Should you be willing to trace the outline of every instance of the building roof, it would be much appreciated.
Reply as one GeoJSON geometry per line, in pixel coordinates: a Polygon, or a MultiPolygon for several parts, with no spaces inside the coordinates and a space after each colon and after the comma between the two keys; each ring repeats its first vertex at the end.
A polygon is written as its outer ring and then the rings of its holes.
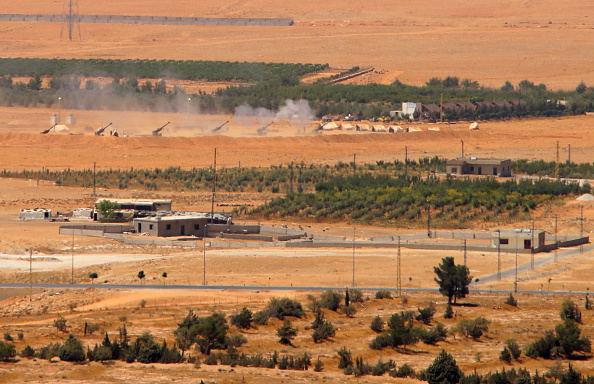
{"type": "Polygon", "coordinates": [[[440,107],[435,104],[422,104],[422,109],[427,111],[430,112],[440,112],[440,107]]]}
{"type": "MultiPolygon", "coordinates": [[[[159,215],[144,217],[135,218],[135,220],[149,221],[153,222],[162,221],[191,220],[200,219],[211,219],[211,212],[168,212],[163,215],[159,215]]],[[[226,221],[231,216],[227,215],[214,213],[214,220],[219,220],[226,221]]]]}
{"type": "Polygon", "coordinates": [[[139,199],[120,199],[106,198],[103,198],[96,200],[96,204],[100,203],[101,201],[106,200],[113,202],[115,202],[121,205],[128,204],[146,205],[153,204],[169,204],[173,201],[171,200],[161,200],[139,199]]]}
{"type": "Polygon", "coordinates": [[[470,164],[475,164],[494,165],[498,165],[505,161],[511,161],[511,159],[484,158],[470,157],[472,158],[459,158],[448,160],[447,159],[446,164],[452,165],[456,165],[465,163],[470,164]]]}
{"type": "MultiPolygon", "coordinates": [[[[503,236],[506,237],[515,236],[517,232],[518,237],[522,237],[531,236],[532,234],[532,230],[530,229],[500,229],[500,230],[496,230],[492,231],[492,236],[495,237],[503,236]],[[497,233],[500,231],[500,235],[497,233]]],[[[535,229],[534,231],[534,235],[537,236],[542,233],[545,233],[545,230],[535,229]]]]}
{"type": "Polygon", "coordinates": [[[459,108],[464,109],[469,109],[474,110],[476,109],[476,105],[470,102],[466,101],[465,102],[461,102],[457,104],[459,108]]]}
{"type": "Polygon", "coordinates": [[[442,108],[445,110],[449,109],[452,110],[457,110],[459,108],[457,104],[449,102],[447,102],[442,104],[442,108]]]}

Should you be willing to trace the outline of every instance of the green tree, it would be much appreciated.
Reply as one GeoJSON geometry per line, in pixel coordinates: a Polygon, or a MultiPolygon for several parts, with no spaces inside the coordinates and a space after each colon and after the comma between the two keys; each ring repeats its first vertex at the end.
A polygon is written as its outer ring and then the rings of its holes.
{"type": "Polygon", "coordinates": [[[583,94],[585,92],[587,88],[584,82],[582,81],[581,81],[576,88],[576,92],[579,94],[583,94]]]}
{"type": "Polygon", "coordinates": [[[578,323],[581,323],[581,312],[576,304],[570,299],[565,299],[562,304],[562,308],[560,312],[560,316],[562,320],[571,319],[578,323]]]}
{"type": "Polygon", "coordinates": [[[453,311],[452,307],[450,303],[449,302],[444,313],[444,317],[445,319],[449,319],[453,318],[453,311]]]}
{"type": "Polygon", "coordinates": [[[469,291],[468,287],[472,280],[472,276],[469,275],[469,270],[467,266],[459,264],[455,265],[453,257],[446,257],[442,259],[442,263],[438,267],[434,267],[434,271],[437,276],[433,279],[440,285],[439,292],[448,297],[448,304],[452,303],[452,297],[455,305],[457,299],[466,297],[469,291]]]}
{"type": "Polygon", "coordinates": [[[426,370],[426,378],[429,384],[456,384],[463,375],[452,355],[448,353],[443,349],[433,362],[426,370]]]}
{"type": "Polygon", "coordinates": [[[312,336],[314,343],[317,343],[322,340],[327,340],[335,336],[336,331],[334,327],[331,322],[330,322],[326,320],[322,322],[322,324],[317,327],[313,333],[312,336]]]}
{"type": "Polygon", "coordinates": [[[570,319],[566,319],[563,324],[560,324],[555,327],[555,332],[558,343],[560,347],[560,352],[567,357],[569,357],[575,352],[591,352],[591,342],[586,336],[580,337],[581,331],[576,322],[570,319]]]}
{"type": "Polygon", "coordinates": [[[298,330],[297,328],[293,328],[291,323],[289,319],[285,319],[283,325],[277,329],[277,334],[280,338],[279,343],[286,345],[292,345],[292,340],[296,337],[298,330]]]}
{"type": "Polygon", "coordinates": [[[436,311],[436,307],[431,302],[429,306],[422,309],[418,308],[419,313],[420,314],[415,317],[416,320],[421,321],[425,324],[430,324],[436,311]]]}
{"type": "Polygon", "coordinates": [[[143,270],[141,270],[140,272],[139,270],[137,277],[140,279],[141,283],[141,285],[143,280],[146,276],[143,270]]]}
{"type": "Polygon", "coordinates": [[[252,312],[248,308],[244,306],[240,312],[230,317],[230,323],[240,329],[248,329],[251,327],[252,319],[252,312]]]}
{"type": "Polygon", "coordinates": [[[376,317],[374,317],[370,325],[370,328],[375,332],[379,333],[383,331],[383,328],[385,323],[384,322],[378,314],[376,317]]]}
{"type": "Polygon", "coordinates": [[[68,339],[64,343],[63,345],[58,348],[58,356],[61,360],[66,361],[84,361],[86,356],[82,343],[79,339],[76,338],[74,334],[70,334],[68,339]]]}
{"type": "Polygon", "coordinates": [[[211,315],[202,319],[194,326],[197,337],[196,341],[200,347],[201,353],[210,354],[211,349],[221,349],[225,347],[225,341],[228,327],[224,314],[215,312],[211,315]]]}
{"type": "Polygon", "coordinates": [[[31,78],[27,84],[27,88],[31,90],[40,90],[42,85],[42,80],[39,74],[38,74],[31,78]]]}
{"type": "Polygon", "coordinates": [[[568,369],[565,373],[561,375],[559,382],[559,384],[582,384],[581,374],[578,371],[574,370],[572,365],[570,362],[568,369]]]}
{"type": "Polygon", "coordinates": [[[121,207],[117,203],[110,200],[104,200],[100,201],[97,205],[97,209],[100,214],[107,218],[114,218],[115,216],[115,210],[119,209],[121,207]]]}
{"type": "Polygon", "coordinates": [[[0,341],[0,361],[7,361],[16,356],[16,352],[15,345],[11,343],[0,341]]]}
{"type": "Polygon", "coordinates": [[[93,272],[91,273],[90,273],[89,277],[93,283],[94,279],[97,279],[98,278],[98,274],[94,272],[93,272]]]}

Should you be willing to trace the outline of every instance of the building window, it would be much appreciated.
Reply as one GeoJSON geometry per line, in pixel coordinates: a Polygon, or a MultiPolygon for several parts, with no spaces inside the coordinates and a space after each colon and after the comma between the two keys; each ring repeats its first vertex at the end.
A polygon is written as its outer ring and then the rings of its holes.
{"type": "Polygon", "coordinates": [[[166,230],[171,230],[171,224],[167,224],[166,226],[166,230]]]}
{"type": "Polygon", "coordinates": [[[500,240],[500,244],[503,245],[508,245],[509,243],[509,239],[507,239],[501,238],[500,240]]]}
{"type": "Polygon", "coordinates": [[[199,224],[195,224],[194,226],[194,230],[199,230],[199,226],[200,228],[199,224]]]}
{"type": "Polygon", "coordinates": [[[474,168],[472,165],[470,168],[471,173],[472,172],[474,172],[474,168]]]}
{"type": "Polygon", "coordinates": [[[497,175],[497,168],[493,168],[493,175],[497,175]]]}
{"type": "Polygon", "coordinates": [[[453,167],[452,169],[452,173],[456,174],[457,172],[457,167],[453,167]]]}
{"type": "Polygon", "coordinates": [[[154,229],[153,228],[153,224],[150,224],[149,227],[150,230],[154,229]]]}

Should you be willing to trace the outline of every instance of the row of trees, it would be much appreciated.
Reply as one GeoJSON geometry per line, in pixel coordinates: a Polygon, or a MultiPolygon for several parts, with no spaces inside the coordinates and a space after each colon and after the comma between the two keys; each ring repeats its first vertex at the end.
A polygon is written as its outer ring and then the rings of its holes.
{"type": "Polygon", "coordinates": [[[109,59],[54,59],[32,58],[0,58],[0,76],[59,76],[110,77],[114,78],[129,77],[150,78],[154,79],[164,77],[188,80],[230,81],[234,80],[249,81],[263,81],[268,79],[286,76],[294,76],[299,77],[309,73],[326,69],[328,64],[274,63],[179,60],[154,60],[132,59],[125,60],[109,59]]]}

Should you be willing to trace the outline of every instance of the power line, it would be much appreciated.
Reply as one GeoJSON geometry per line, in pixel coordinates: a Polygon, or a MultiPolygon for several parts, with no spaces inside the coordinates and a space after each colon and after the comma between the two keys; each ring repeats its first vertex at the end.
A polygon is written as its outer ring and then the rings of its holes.
{"type": "Polygon", "coordinates": [[[63,0],[63,22],[60,37],[61,39],[64,31],[64,26],[67,26],[68,32],[68,37],[71,42],[73,37],[73,31],[76,24],[79,35],[79,39],[82,40],[81,36],[80,27],[80,18],[78,8],[78,0],[63,0]]]}

